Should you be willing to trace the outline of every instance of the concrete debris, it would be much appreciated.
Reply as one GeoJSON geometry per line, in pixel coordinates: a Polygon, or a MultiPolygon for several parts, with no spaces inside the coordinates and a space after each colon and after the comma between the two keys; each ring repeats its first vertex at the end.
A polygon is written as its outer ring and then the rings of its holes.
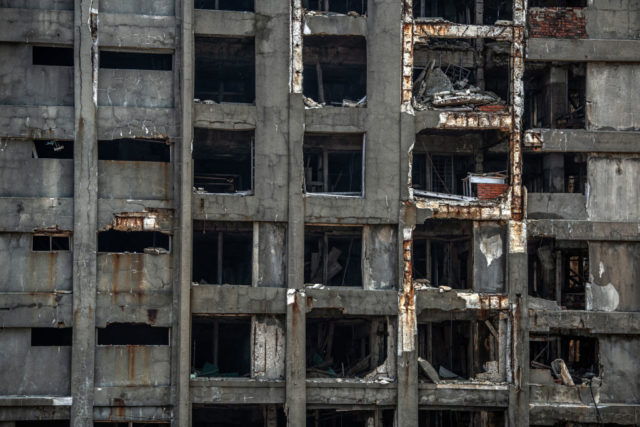
{"type": "Polygon", "coordinates": [[[452,287],[443,285],[442,285],[438,287],[440,293],[448,292],[452,291],[452,287]]]}
{"type": "Polygon", "coordinates": [[[306,109],[313,109],[320,108],[324,107],[324,104],[319,103],[308,97],[303,97],[303,101],[306,109]]]}
{"type": "Polygon", "coordinates": [[[348,99],[343,100],[342,105],[342,107],[358,107],[363,108],[361,107],[366,107],[367,103],[366,102],[366,96],[364,96],[364,97],[357,101],[347,100],[348,99]]]}
{"type": "Polygon", "coordinates": [[[465,379],[461,377],[455,373],[449,370],[442,366],[440,366],[438,372],[440,377],[447,379],[463,380],[465,379]]]}
{"type": "Polygon", "coordinates": [[[501,379],[498,367],[498,361],[488,361],[484,364],[485,372],[476,375],[476,379],[480,380],[489,381],[499,381],[501,379]]]}
{"type": "Polygon", "coordinates": [[[438,384],[441,382],[437,372],[430,363],[426,360],[420,357],[418,359],[418,364],[423,371],[427,376],[434,384],[438,384]]]}
{"type": "Polygon", "coordinates": [[[563,385],[571,386],[575,385],[573,380],[565,363],[563,359],[556,359],[550,363],[554,374],[554,375],[561,380],[563,385]]]}

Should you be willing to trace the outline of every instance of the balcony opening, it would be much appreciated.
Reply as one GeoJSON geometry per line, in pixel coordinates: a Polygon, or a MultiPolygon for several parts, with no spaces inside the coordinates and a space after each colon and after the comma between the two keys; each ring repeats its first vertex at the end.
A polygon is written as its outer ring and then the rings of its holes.
{"type": "Polygon", "coordinates": [[[366,38],[357,36],[305,36],[303,43],[303,92],[306,106],[312,108],[326,105],[346,107],[366,107],[367,58],[366,53],[366,38]]]}
{"type": "Polygon", "coordinates": [[[528,271],[529,295],[549,301],[548,308],[576,310],[585,310],[586,301],[585,294],[586,286],[589,280],[589,256],[587,243],[578,241],[560,241],[552,239],[533,239],[528,241],[528,271]]]}
{"type": "Polygon", "coordinates": [[[45,140],[34,140],[33,143],[32,158],[61,159],[73,159],[73,141],[45,140]]]}
{"type": "Polygon", "coordinates": [[[283,408],[279,405],[248,405],[244,404],[226,405],[195,405],[194,403],[193,408],[192,419],[193,427],[286,427],[287,423],[283,408]]]}
{"type": "Polygon", "coordinates": [[[327,227],[320,227],[308,226],[305,231],[304,268],[304,279],[306,284],[321,284],[327,286],[347,286],[362,287],[362,278],[361,258],[362,252],[362,227],[343,227],[331,229],[327,227]]]}
{"type": "Polygon", "coordinates": [[[143,53],[108,51],[101,51],[99,60],[100,64],[100,68],[111,69],[147,70],[153,70],[172,71],[173,56],[171,54],[143,53]]]}
{"type": "Polygon", "coordinates": [[[552,376],[550,381],[564,385],[577,385],[588,384],[591,379],[599,375],[598,338],[570,335],[531,335],[529,340],[529,350],[532,375],[540,378],[552,376]]]}
{"type": "Polygon", "coordinates": [[[529,193],[562,193],[585,194],[587,185],[587,162],[588,158],[586,153],[566,153],[532,154],[526,153],[523,159],[523,173],[522,180],[529,193]]]}
{"type": "Polygon", "coordinates": [[[386,319],[372,318],[365,319],[340,316],[336,318],[335,313],[324,310],[313,310],[307,321],[306,331],[307,363],[307,378],[363,378],[385,362],[387,355],[387,344],[388,334],[386,319]]]}
{"type": "Polygon", "coordinates": [[[154,327],[144,324],[122,323],[112,323],[103,328],[97,328],[97,345],[154,345],[165,346],[169,345],[169,328],[163,327],[154,327]]]}
{"type": "Polygon", "coordinates": [[[161,232],[149,231],[131,231],[133,232],[123,231],[110,230],[106,231],[102,231],[98,233],[98,252],[109,253],[135,253],[164,254],[170,252],[170,236],[161,232]]]}
{"type": "Polygon", "coordinates": [[[37,328],[31,328],[31,346],[72,346],[72,328],[45,328],[39,327],[37,328]]]}
{"type": "Polygon", "coordinates": [[[304,9],[321,12],[328,12],[353,15],[366,15],[367,7],[367,0],[303,0],[302,4],[304,9]]]}
{"type": "Polygon", "coordinates": [[[58,66],[74,66],[74,54],[73,48],[52,47],[38,46],[32,46],[32,64],[35,65],[58,66]]]}
{"type": "Polygon", "coordinates": [[[442,18],[451,22],[463,24],[493,25],[496,21],[503,20],[512,20],[512,1],[510,0],[442,0],[414,0],[413,5],[413,12],[414,18],[421,18],[425,17],[442,18]]]}
{"type": "Polygon", "coordinates": [[[35,252],[51,252],[70,251],[71,246],[70,241],[70,235],[53,235],[47,234],[45,235],[33,235],[32,240],[32,250],[35,252]]]}
{"type": "Polygon", "coordinates": [[[194,165],[194,186],[198,192],[225,194],[242,194],[247,195],[252,194],[254,179],[254,131],[232,131],[195,128],[193,153],[194,165]]]}
{"type": "Polygon", "coordinates": [[[505,414],[501,411],[471,411],[461,410],[457,411],[449,410],[420,410],[418,427],[457,427],[461,426],[470,427],[498,427],[506,425],[505,414]]]}
{"type": "Polygon", "coordinates": [[[586,81],[586,65],[582,63],[547,63],[527,62],[525,74],[523,79],[525,90],[525,108],[523,117],[525,129],[538,128],[565,129],[585,129],[586,81]]]}
{"type": "Polygon", "coordinates": [[[197,9],[228,10],[229,11],[243,11],[254,12],[254,0],[194,0],[194,8],[197,9]]]}
{"type": "Polygon", "coordinates": [[[362,196],[364,173],[364,134],[317,134],[307,133],[304,138],[304,169],[305,191],[309,193],[330,193],[335,195],[354,196],[362,196]]]}
{"type": "Polygon", "coordinates": [[[252,285],[252,277],[253,230],[251,223],[243,223],[200,221],[194,221],[193,230],[193,282],[200,284],[209,284],[252,285]]]}
{"type": "Polygon", "coordinates": [[[251,317],[226,317],[194,316],[192,322],[192,360],[191,364],[192,374],[198,377],[249,377],[251,373],[251,317]]]}
{"type": "Polygon", "coordinates": [[[117,139],[113,140],[103,140],[98,142],[98,160],[125,161],[170,162],[170,154],[171,148],[167,141],[151,139],[117,139]]]}
{"type": "Polygon", "coordinates": [[[253,38],[195,37],[195,101],[209,103],[255,103],[255,47],[253,38]]]}

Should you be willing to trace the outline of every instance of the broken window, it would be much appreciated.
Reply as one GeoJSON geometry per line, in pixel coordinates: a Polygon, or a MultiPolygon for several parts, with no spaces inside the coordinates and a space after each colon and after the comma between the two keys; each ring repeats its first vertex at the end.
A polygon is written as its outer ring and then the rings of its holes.
{"type": "Polygon", "coordinates": [[[53,235],[47,234],[45,235],[33,235],[32,246],[33,251],[55,252],[62,251],[70,251],[70,236],[66,235],[53,235]]]}
{"type": "Polygon", "coordinates": [[[169,162],[170,162],[170,146],[165,140],[145,139],[117,139],[113,140],[104,140],[98,142],[98,160],[129,161],[169,162]]]}
{"type": "Polygon", "coordinates": [[[540,374],[540,371],[532,372],[536,370],[544,370],[549,371],[559,384],[568,385],[574,385],[585,384],[599,374],[598,342],[597,338],[572,335],[532,335],[529,339],[529,351],[532,375],[540,374]]]}
{"type": "Polygon", "coordinates": [[[506,425],[505,416],[504,412],[500,411],[471,411],[459,410],[455,411],[451,410],[420,410],[418,427],[456,427],[460,426],[469,427],[501,427],[506,425]]]}
{"type": "Polygon", "coordinates": [[[193,228],[193,282],[200,284],[219,284],[252,285],[252,277],[253,230],[251,223],[214,222],[210,221],[195,221],[193,228]]]}
{"type": "Polygon", "coordinates": [[[554,301],[562,307],[573,310],[585,310],[585,289],[589,279],[589,264],[588,247],[586,242],[566,241],[559,241],[552,239],[535,239],[528,242],[529,269],[528,273],[529,287],[529,295],[548,300],[554,301]]]}
{"type": "Polygon", "coordinates": [[[366,319],[345,317],[333,318],[328,318],[335,314],[324,310],[314,310],[307,320],[306,332],[307,378],[328,378],[365,377],[385,362],[387,355],[387,321],[383,318],[370,318],[366,319]]]}
{"type": "Polygon", "coordinates": [[[310,427],[371,427],[375,426],[382,427],[393,427],[394,423],[393,419],[394,415],[394,410],[388,410],[377,411],[367,410],[328,409],[327,409],[313,409],[307,410],[307,414],[306,425],[310,427]]]}
{"type": "Polygon", "coordinates": [[[72,346],[72,328],[48,328],[38,327],[36,328],[31,328],[31,346],[72,346]]]}
{"type": "Polygon", "coordinates": [[[329,193],[353,196],[361,196],[363,187],[363,154],[364,136],[360,134],[305,134],[304,145],[304,169],[305,191],[309,193],[329,193]]]}
{"type": "Polygon", "coordinates": [[[158,254],[170,252],[170,236],[161,232],[149,231],[123,231],[110,230],[106,231],[102,231],[98,233],[98,252],[117,253],[145,253],[158,254]]]}
{"type": "Polygon", "coordinates": [[[34,144],[32,154],[33,158],[71,159],[73,159],[73,141],[43,140],[34,140],[33,143],[34,144]]]}
{"type": "Polygon", "coordinates": [[[345,14],[350,14],[365,15],[367,8],[367,0],[303,0],[302,4],[304,9],[323,12],[331,12],[345,14]]]}
{"type": "Polygon", "coordinates": [[[251,373],[251,317],[228,317],[194,316],[192,326],[192,373],[199,377],[249,377],[251,373]]]}
{"type": "Polygon", "coordinates": [[[413,0],[413,14],[415,18],[424,17],[440,17],[452,22],[464,24],[492,25],[499,20],[512,20],[512,0],[413,0]]]}
{"type": "Polygon", "coordinates": [[[194,185],[197,191],[202,191],[208,193],[239,193],[250,194],[253,189],[254,165],[254,131],[232,131],[195,128],[193,156],[194,162],[194,185]]]}
{"type": "Polygon", "coordinates": [[[38,46],[32,46],[32,64],[35,65],[62,66],[73,66],[74,64],[73,48],[52,47],[38,46]]]}
{"type": "Polygon", "coordinates": [[[160,345],[164,346],[169,345],[169,328],[163,327],[155,327],[144,324],[112,323],[103,328],[97,328],[97,345],[160,345]]]}
{"type": "Polygon", "coordinates": [[[195,97],[197,101],[211,101],[219,103],[253,103],[255,99],[255,51],[254,38],[195,37],[195,97]]]}
{"type": "Polygon", "coordinates": [[[416,282],[432,287],[447,286],[456,289],[472,289],[473,277],[473,236],[472,223],[468,221],[432,221],[427,224],[417,226],[414,234],[412,260],[412,267],[413,277],[416,282]]]}
{"type": "Polygon", "coordinates": [[[148,53],[107,51],[101,50],[99,60],[100,68],[111,69],[124,69],[147,70],[153,70],[172,71],[173,56],[169,54],[148,53]]]}
{"type": "Polygon", "coordinates": [[[329,286],[362,286],[361,256],[362,252],[362,227],[350,227],[338,228],[331,230],[325,227],[316,227],[310,226],[305,230],[304,279],[306,284],[315,284],[319,283],[329,286]]]}
{"type": "Polygon", "coordinates": [[[303,43],[303,60],[304,64],[303,77],[303,93],[305,97],[312,99],[306,103],[316,106],[314,102],[322,105],[345,106],[365,106],[366,98],[367,67],[366,52],[366,38],[357,36],[305,36],[303,43]]]}
{"type": "Polygon", "coordinates": [[[549,154],[525,154],[523,168],[523,182],[529,193],[570,193],[585,194],[587,183],[587,153],[551,153],[549,154]]]}
{"type": "Polygon", "coordinates": [[[283,408],[279,405],[243,405],[212,405],[200,406],[194,405],[192,419],[193,427],[286,427],[287,424],[283,408]]]}
{"type": "Polygon", "coordinates": [[[527,62],[525,74],[523,80],[525,91],[525,108],[523,117],[525,129],[536,128],[567,129],[585,129],[586,81],[586,66],[582,63],[553,63],[527,62]]]}
{"type": "Polygon", "coordinates": [[[194,8],[197,9],[229,10],[232,11],[250,11],[250,12],[254,10],[254,0],[194,0],[194,8]]]}

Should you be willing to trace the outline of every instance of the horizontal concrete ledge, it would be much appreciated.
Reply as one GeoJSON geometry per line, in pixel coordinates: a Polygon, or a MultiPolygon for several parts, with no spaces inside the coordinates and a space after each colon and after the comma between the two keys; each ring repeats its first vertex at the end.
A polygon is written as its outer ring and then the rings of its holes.
{"type": "Polygon", "coordinates": [[[586,203],[586,198],[584,194],[568,193],[527,193],[527,217],[531,219],[554,219],[577,220],[587,220],[586,203]]]}
{"type": "Polygon", "coordinates": [[[222,221],[248,221],[287,222],[287,214],[285,206],[279,209],[277,205],[269,204],[272,199],[268,201],[255,195],[220,194],[194,193],[191,198],[192,206],[192,219],[197,220],[222,221]]]}
{"type": "Polygon", "coordinates": [[[568,61],[583,62],[640,62],[640,40],[594,39],[557,39],[531,38],[527,40],[526,59],[530,61],[543,61],[547,62],[556,61],[570,62],[568,61]]]}
{"type": "Polygon", "coordinates": [[[1,8],[0,12],[3,18],[3,24],[0,28],[0,42],[12,42],[58,44],[73,45],[73,26],[69,24],[72,23],[74,18],[74,12],[65,10],[50,10],[7,8],[1,8]]]}
{"type": "Polygon", "coordinates": [[[529,237],[553,237],[559,240],[627,241],[640,241],[640,223],[607,222],[603,222],[572,220],[527,220],[527,232],[529,237]]]}
{"type": "Polygon", "coordinates": [[[418,396],[418,405],[446,407],[453,406],[476,407],[481,408],[488,407],[501,408],[508,407],[509,403],[509,386],[505,384],[476,384],[472,383],[464,384],[433,384],[424,382],[420,382],[418,396]]]}
{"type": "Polygon", "coordinates": [[[367,18],[364,16],[357,16],[326,14],[305,14],[303,26],[303,35],[328,35],[351,36],[362,36],[366,37],[367,33],[367,18]]]}
{"type": "MultiPolygon", "coordinates": [[[[592,401],[590,386],[586,385],[568,386],[560,384],[529,384],[530,396],[530,401],[540,404],[582,404],[592,401]]],[[[599,401],[599,392],[600,386],[593,385],[593,393],[599,401]]],[[[549,371],[549,378],[551,378],[551,372],[549,371]]]]}
{"type": "Polygon", "coordinates": [[[0,407],[13,406],[72,406],[72,396],[28,396],[6,395],[4,396],[0,396],[0,407]]]}
{"type": "Polygon", "coordinates": [[[393,212],[391,200],[384,199],[377,201],[366,198],[358,197],[339,197],[328,195],[306,195],[303,199],[305,210],[305,222],[312,224],[390,224],[397,221],[397,213],[393,212]]]}
{"type": "Polygon", "coordinates": [[[245,378],[199,378],[190,381],[190,395],[191,403],[196,404],[211,404],[215,403],[234,404],[280,404],[285,402],[285,381],[281,380],[260,380],[245,378]]]}
{"type": "Polygon", "coordinates": [[[176,112],[174,108],[155,108],[102,106],[104,107],[98,107],[98,138],[103,140],[125,138],[176,138],[179,134],[175,126],[176,112]]]}
{"type": "Polygon", "coordinates": [[[0,138],[48,138],[66,140],[73,140],[75,135],[74,120],[74,108],[65,106],[30,106],[0,105],[0,138]]]}
{"type": "Polygon", "coordinates": [[[439,289],[424,289],[416,291],[416,312],[419,316],[423,310],[440,310],[444,311],[461,310],[504,310],[508,309],[508,296],[495,294],[481,294],[468,291],[458,291],[454,290],[447,292],[440,292],[439,289]]]}
{"type": "Polygon", "coordinates": [[[338,379],[306,379],[307,401],[307,405],[332,405],[336,404],[347,405],[395,405],[397,401],[397,384],[394,382],[385,384],[378,382],[360,380],[338,379]]]}
{"type": "Polygon", "coordinates": [[[355,288],[351,289],[347,288],[316,289],[306,288],[307,302],[307,310],[316,308],[317,309],[336,308],[346,315],[393,316],[397,315],[398,311],[398,296],[397,291],[369,290],[364,290],[360,288],[355,288]]]}
{"type": "Polygon", "coordinates": [[[305,128],[306,132],[331,133],[363,133],[365,130],[365,124],[367,116],[367,108],[360,108],[325,107],[305,110],[305,128]]]}
{"type": "Polygon", "coordinates": [[[500,41],[513,41],[513,30],[512,26],[506,25],[470,25],[455,23],[449,21],[445,21],[438,18],[434,19],[421,19],[419,18],[414,21],[414,43],[426,43],[429,39],[438,38],[464,38],[468,39],[483,38],[488,38],[500,41]]]}
{"type": "Polygon", "coordinates": [[[0,324],[4,327],[22,328],[41,327],[50,327],[53,325],[69,327],[72,326],[72,310],[73,296],[70,291],[46,292],[8,293],[0,293],[0,324]]]}
{"type": "Polygon", "coordinates": [[[634,312],[605,312],[583,311],[564,310],[552,311],[530,310],[529,325],[531,332],[548,332],[554,330],[566,329],[577,330],[585,330],[593,334],[640,334],[640,313],[634,312]]]}
{"type": "MultiPolygon", "coordinates": [[[[568,421],[580,423],[598,423],[596,412],[593,405],[575,404],[545,403],[529,403],[529,416],[530,424],[543,425],[553,425],[559,421],[568,421]]],[[[613,423],[623,425],[636,425],[640,419],[640,405],[624,404],[613,404],[599,403],[598,407],[601,417],[602,423],[613,423]]]]}
{"type": "Polygon", "coordinates": [[[510,111],[499,113],[469,112],[431,110],[415,111],[415,132],[418,133],[423,130],[428,129],[453,129],[480,130],[497,129],[507,132],[511,130],[512,124],[512,116],[510,111]]]}
{"type": "Polygon", "coordinates": [[[215,129],[232,130],[251,130],[256,128],[256,109],[255,105],[247,104],[206,104],[202,102],[194,102],[193,106],[194,120],[194,127],[215,129]]]}
{"type": "Polygon", "coordinates": [[[175,49],[176,35],[176,18],[171,16],[159,16],[132,14],[99,13],[98,43],[101,48],[132,48],[149,50],[151,49],[171,52],[175,49]]]}
{"type": "Polygon", "coordinates": [[[171,405],[171,388],[167,386],[128,386],[124,387],[116,386],[111,387],[95,387],[94,400],[94,406],[160,406],[171,405]]]}
{"type": "Polygon", "coordinates": [[[193,285],[191,289],[191,307],[192,313],[209,314],[284,314],[286,310],[286,288],[221,285],[193,285]]]}
{"type": "Polygon", "coordinates": [[[134,407],[128,406],[94,406],[93,411],[93,419],[97,421],[107,421],[111,422],[136,420],[140,422],[145,421],[168,421],[173,419],[173,406],[138,406],[134,407]]]}
{"type": "Polygon", "coordinates": [[[524,141],[524,146],[530,148],[537,152],[585,152],[608,153],[635,153],[640,152],[640,132],[616,131],[592,131],[573,129],[531,129],[526,131],[524,141]]]}
{"type": "Polygon", "coordinates": [[[207,36],[249,37],[255,36],[255,14],[251,12],[231,11],[209,10],[196,9],[194,12],[194,31],[196,35],[207,36]]]}
{"type": "Polygon", "coordinates": [[[0,232],[20,232],[31,233],[36,229],[40,229],[57,226],[60,230],[72,230],[73,226],[73,198],[42,198],[38,197],[32,198],[8,197],[2,197],[0,200],[0,232]]]}

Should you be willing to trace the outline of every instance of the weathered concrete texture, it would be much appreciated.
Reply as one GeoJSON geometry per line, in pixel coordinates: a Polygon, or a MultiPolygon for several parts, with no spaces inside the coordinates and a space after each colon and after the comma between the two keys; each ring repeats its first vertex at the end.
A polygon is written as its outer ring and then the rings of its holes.
{"type": "Polygon", "coordinates": [[[98,162],[99,182],[98,194],[100,198],[136,199],[141,200],[151,199],[160,200],[168,200],[173,198],[172,168],[170,163],[160,162],[114,161],[103,160],[98,162]]]}
{"type": "Polygon", "coordinates": [[[637,404],[640,400],[640,378],[631,372],[633,366],[637,366],[637,358],[640,351],[640,338],[636,337],[620,336],[602,336],[598,338],[600,363],[602,370],[602,385],[600,389],[600,398],[602,403],[622,403],[637,404]]]}
{"type": "Polygon", "coordinates": [[[640,243],[606,242],[589,242],[589,262],[590,268],[589,273],[591,285],[587,290],[587,309],[599,311],[640,311],[640,290],[636,284],[640,279],[640,243]]]}
{"type": "Polygon", "coordinates": [[[170,346],[145,346],[141,345],[115,346],[98,346],[96,350],[95,387],[124,386],[140,386],[144,385],[157,386],[170,385],[170,346]]]}
{"type": "MultiPolygon", "coordinates": [[[[581,404],[592,401],[591,391],[588,385],[580,385],[572,387],[553,383],[553,378],[550,370],[541,370],[547,379],[552,384],[537,384],[533,383],[529,385],[530,393],[530,398],[531,402],[538,402],[546,404],[581,404]]],[[[600,392],[600,387],[594,382],[592,387],[595,400],[601,405],[600,392]]]]}
{"type": "Polygon", "coordinates": [[[589,2],[589,7],[586,8],[584,13],[586,17],[587,31],[590,37],[601,39],[640,39],[640,6],[636,0],[598,0],[589,2]]]}
{"type": "Polygon", "coordinates": [[[255,35],[255,15],[249,12],[231,11],[201,10],[194,10],[195,23],[194,30],[197,35],[223,35],[227,37],[250,37],[255,35]]]}
{"type": "Polygon", "coordinates": [[[394,405],[397,399],[397,392],[395,384],[384,384],[376,382],[368,382],[356,380],[344,380],[338,383],[334,380],[318,379],[306,380],[307,386],[307,403],[311,405],[343,404],[350,405],[394,405]]]}
{"type": "Polygon", "coordinates": [[[254,105],[242,104],[204,104],[196,101],[193,105],[193,119],[194,127],[199,128],[203,128],[233,130],[250,130],[255,129],[256,123],[256,108],[254,105]]]}
{"type": "MultiPolygon", "coordinates": [[[[175,32],[176,24],[175,19],[171,16],[152,16],[137,14],[101,13],[99,23],[99,44],[101,48],[127,48],[150,49],[174,49],[176,38],[175,32]]],[[[130,90],[136,86],[129,86],[130,90]]]]}
{"type": "Polygon", "coordinates": [[[594,62],[598,61],[615,62],[638,62],[640,59],[640,41],[634,40],[577,39],[540,39],[527,39],[526,59],[531,61],[594,62]]]}
{"type": "Polygon", "coordinates": [[[4,197],[0,197],[0,231],[26,232],[30,233],[35,229],[44,229],[56,225],[63,230],[72,230],[72,216],[73,202],[72,198],[24,198],[18,197],[12,198],[4,197]]]}
{"type": "Polygon", "coordinates": [[[286,290],[281,288],[240,286],[226,285],[193,285],[191,293],[191,305],[193,313],[226,314],[248,314],[257,313],[270,314],[282,314],[286,312],[286,290]]]}
{"type": "Polygon", "coordinates": [[[597,334],[620,334],[635,335],[640,334],[640,313],[636,312],[623,312],[571,311],[558,309],[557,311],[530,310],[530,332],[544,332],[548,333],[552,330],[584,330],[590,333],[597,334]]]}
{"type": "Polygon", "coordinates": [[[73,107],[61,107],[47,106],[43,107],[33,106],[0,106],[0,137],[43,138],[50,138],[70,140],[74,139],[73,124],[73,107]]]}
{"type": "Polygon", "coordinates": [[[220,404],[229,403],[246,402],[246,397],[251,395],[251,404],[281,404],[285,402],[285,381],[272,381],[254,380],[242,378],[227,378],[223,379],[215,378],[200,378],[190,381],[190,386],[191,400],[194,404],[215,402],[220,404]]]}
{"type": "Polygon", "coordinates": [[[141,70],[107,69],[101,69],[99,74],[98,89],[98,106],[147,107],[173,108],[173,80],[171,71],[141,70]]]}
{"type": "Polygon", "coordinates": [[[640,173],[640,158],[628,156],[590,156],[587,165],[589,192],[588,190],[587,211],[589,219],[597,221],[612,221],[629,222],[637,220],[640,209],[640,188],[637,179],[640,173]]]}
{"type": "Polygon", "coordinates": [[[1,294],[0,313],[0,323],[5,327],[14,327],[18,328],[29,327],[44,327],[61,326],[68,327],[72,326],[73,321],[72,312],[72,294],[68,291],[56,291],[58,292],[38,293],[7,293],[1,294]]]}
{"type": "Polygon", "coordinates": [[[554,237],[559,240],[583,240],[626,241],[637,241],[639,227],[640,223],[636,222],[601,222],[591,221],[557,220],[528,220],[527,225],[528,237],[554,237]]]}
{"type": "Polygon", "coordinates": [[[5,197],[73,197],[73,161],[66,159],[24,159],[22,160],[0,160],[0,196],[5,197]],[[14,182],[20,182],[24,185],[16,186],[14,182]]]}
{"type": "Polygon", "coordinates": [[[174,138],[177,134],[177,130],[175,126],[175,111],[171,108],[142,108],[115,106],[103,106],[98,109],[98,139],[105,140],[124,138],[164,138],[169,137],[174,138]]]}
{"type": "Polygon", "coordinates": [[[108,387],[98,387],[95,391],[95,406],[101,407],[106,406],[115,406],[124,411],[124,405],[128,406],[128,409],[135,409],[132,407],[147,406],[165,406],[171,404],[170,392],[170,388],[166,386],[110,386],[108,387]]]}
{"type": "Polygon", "coordinates": [[[365,131],[365,121],[367,114],[367,110],[360,108],[350,108],[332,107],[328,106],[317,109],[306,109],[304,113],[305,131],[310,132],[339,133],[360,133],[365,131]]]}
{"type": "Polygon", "coordinates": [[[363,245],[364,253],[362,262],[363,282],[364,289],[376,290],[397,289],[397,238],[396,227],[392,225],[388,225],[374,226],[372,225],[363,227],[363,245]]]}
{"type": "Polygon", "coordinates": [[[509,403],[508,385],[456,384],[435,384],[421,383],[419,386],[419,405],[450,407],[464,406],[465,408],[474,407],[484,408],[489,407],[507,407],[509,403]]]}
{"type": "Polygon", "coordinates": [[[283,379],[285,372],[285,332],[283,319],[275,316],[256,316],[252,322],[252,378],[264,380],[283,379]]]}
{"type": "Polygon", "coordinates": [[[65,10],[73,10],[73,0],[0,0],[0,7],[5,8],[35,9],[65,10]]]}
{"type": "Polygon", "coordinates": [[[175,2],[168,0],[142,0],[138,1],[134,4],[125,0],[99,0],[99,12],[127,14],[153,15],[164,16],[170,16],[174,15],[175,7],[175,2]]]}
{"type": "MultiPolygon", "coordinates": [[[[72,29],[68,24],[73,18],[73,12],[66,10],[27,10],[15,8],[16,9],[4,9],[3,12],[5,20],[0,28],[0,41],[5,42],[42,43],[71,44],[73,41],[73,33],[72,29]]],[[[3,7],[1,2],[0,7],[3,7]]]]}
{"type": "Polygon", "coordinates": [[[585,195],[573,193],[527,193],[527,217],[533,219],[554,219],[583,220],[587,219],[586,204],[586,200],[585,195]]]}
{"type": "Polygon", "coordinates": [[[254,259],[258,261],[254,263],[254,269],[258,270],[254,276],[255,286],[264,287],[286,287],[286,223],[273,223],[261,222],[254,225],[254,259]]]}
{"type": "Polygon", "coordinates": [[[397,292],[394,291],[370,290],[365,291],[357,289],[314,289],[310,288],[306,290],[307,297],[307,310],[324,308],[337,309],[343,314],[347,315],[393,315],[397,314],[397,292]]]}
{"type": "Polygon", "coordinates": [[[139,420],[160,421],[169,422],[172,418],[172,410],[170,406],[146,406],[122,407],[119,403],[111,407],[104,407],[94,406],[92,413],[93,420],[112,422],[118,421],[125,422],[132,420],[139,420]]]}
{"type": "Polygon", "coordinates": [[[640,132],[590,131],[578,129],[533,129],[527,131],[525,135],[525,146],[533,147],[535,151],[548,152],[588,152],[595,153],[599,152],[606,153],[634,153],[640,151],[640,132]]]}
{"type": "Polygon", "coordinates": [[[313,15],[307,14],[304,16],[303,29],[304,35],[331,35],[354,36],[367,36],[367,18],[362,16],[334,15],[313,15]]]}
{"type": "Polygon", "coordinates": [[[12,328],[2,328],[0,332],[0,366],[2,366],[2,378],[0,382],[0,394],[7,395],[45,395],[68,396],[70,391],[71,351],[71,347],[34,347],[30,345],[31,333],[29,328],[16,329],[12,328]]]}
{"type": "Polygon", "coordinates": [[[474,290],[478,292],[484,292],[495,293],[504,292],[505,284],[505,275],[504,277],[506,256],[505,233],[504,227],[497,223],[475,221],[473,229],[474,236],[473,239],[473,276],[474,290]]]}
{"type": "MultiPolygon", "coordinates": [[[[635,102],[640,96],[640,87],[636,84],[640,79],[640,64],[607,64],[598,62],[587,64],[586,86],[587,108],[586,112],[587,130],[640,130],[640,106],[635,102]]],[[[635,50],[640,53],[640,40],[635,50]]]]}
{"type": "Polygon", "coordinates": [[[126,224],[127,227],[133,227],[125,231],[149,231],[153,230],[171,233],[173,229],[173,224],[175,217],[175,213],[172,207],[172,200],[145,200],[123,199],[99,199],[98,204],[98,229],[103,230],[111,228],[119,229],[126,224]]]}

